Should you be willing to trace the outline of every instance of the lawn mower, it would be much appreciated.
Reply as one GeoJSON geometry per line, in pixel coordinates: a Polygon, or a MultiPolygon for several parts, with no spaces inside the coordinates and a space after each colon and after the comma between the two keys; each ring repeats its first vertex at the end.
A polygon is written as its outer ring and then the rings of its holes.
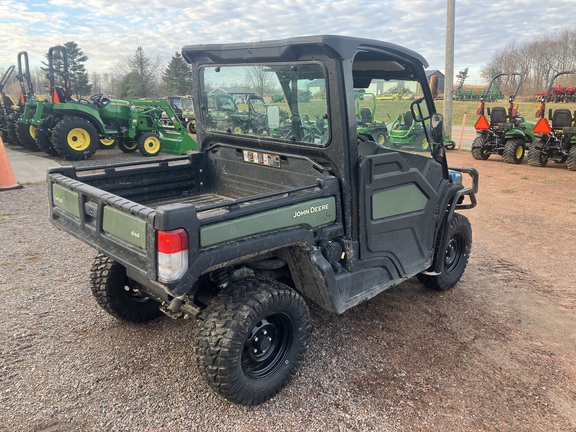
{"type": "Polygon", "coordinates": [[[486,160],[493,154],[501,155],[506,163],[520,164],[524,157],[527,145],[534,141],[534,122],[528,121],[518,113],[518,104],[513,103],[523,81],[523,75],[517,72],[509,73],[502,73],[496,74],[481,97],[477,113],[479,117],[475,125],[478,136],[474,140],[472,144],[472,156],[479,160],[486,160]],[[502,76],[518,77],[517,84],[513,93],[509,98],[509,108],[499,107],[487,108],[488,119],[485,115],[485,101],[493,84],[502,76]]]}
{"type": "Polygon", "coordinates": [[[373,141],[380,145],[384,145],[389,143],[389,135],[387,126],[385,122],[379,122],[375,121],[376,109],[376,97],[373,93],[357,92],[355,100],[357,123],[357,130],[358,134],[369,134],[373,139],[373,141]],[[370,103],[372,107],[365,106],[370,103]]]}
{"type": "Polygon", "coordinates": [[[557,163],[567,163],[567,168],[572,171],[576,171],[576,128],[574,122],[576,114],[565,108],[560,108],[553,111],[550,109],[548,113],[548,119],[545,119],[546,101],[554,90],[553,86],[555,81],[559,76],[571,74],[576,74],[576,71],[563,71],[555,74],[552,78],[548,86],[546,93],[542,95],[536,115],[539,119],[534,128],[534,132],[540,135],[540,139],[535,142],[528,152],[528,163],[532,166],[537,166],[544,167],[550,159],[557,163]]]}
{"type": "Polygon", "coordinates": [[[412,146],[417,150],[425,150],[429,148],[429,143],[424,138],[425,136],[424,131],[420,123],[415,121],[414,116],[411,110],[401,114],[400,113],[392,123],[389,132],[389,139],[391,146],[398,148],[405,146],[412,146]]]}

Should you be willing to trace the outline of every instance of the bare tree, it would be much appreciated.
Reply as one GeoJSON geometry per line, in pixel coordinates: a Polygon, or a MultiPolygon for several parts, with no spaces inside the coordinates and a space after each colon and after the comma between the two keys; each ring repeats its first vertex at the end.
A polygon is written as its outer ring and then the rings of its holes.
{"type": "Polygon", "coordinates": [[[247,71],[246,81],[251,88],[253,88],[260,97],[264,98],[265,95],[271,95],[274,91],[274,75],[270,72],[265,70],[265,68],[261,66],[251,66],[247,71]]]}

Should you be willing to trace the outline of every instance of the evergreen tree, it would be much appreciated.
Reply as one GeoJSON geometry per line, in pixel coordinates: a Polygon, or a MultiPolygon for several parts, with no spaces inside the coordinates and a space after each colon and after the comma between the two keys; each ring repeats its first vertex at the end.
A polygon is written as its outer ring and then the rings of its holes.
{"type": "Polygon", "coordinates": [[[162,79],[166,90],[169,95],[186,95],[191,93],[192,81],[192,72],[188,64],[183,58],[180,53],[176,52],[167,66],[162,75],[162,79]]]}
{"type": "Polygon", "coordinates": [[[138,98],[154,96],[158,93],[158,83],[156,75],[159,67],[160,61],[151,59],[145,55],[142,47],[138,47],[134,55],[126,60],[126,65],[129,71],[124,77],[120,86],[118,93],[125,98],[138,98]]]}

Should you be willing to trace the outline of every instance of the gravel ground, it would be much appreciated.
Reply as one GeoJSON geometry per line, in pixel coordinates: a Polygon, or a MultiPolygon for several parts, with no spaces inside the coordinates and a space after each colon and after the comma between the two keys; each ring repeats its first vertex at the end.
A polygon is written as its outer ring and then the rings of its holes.
{"type": "MultiPolygon", "coordinates": [[[[445,294],[426,290],[412,279],[338,316],[310,305],[313,322],[312,338],[306,361],[291,384],[270,401],[252,409],[231,404],[212,392],[197,373],[193,349],[194,322],[165,318],[140,326],[117,321],[98,307],[89,292],[88,274],[95,251],[52,226],[48,220],[47,191],[44,184],[0,192],[0,417],[0,430],[13,431],[376,431],[484,430],[515,431],[576,431],[576,325],[573,277],[564,270],[573,268],[576,204],[576,176],[567,170],[514,166],[492,160],[481,163],[481,190],[478,208],[465,213],[471,219],[475,238],[470,265],[456,289],[445,294]],[[541,205],[543,195],[552,204],[553,213],[541,205]],[[553,174],[558,181],[540,182],[553,174]]],[[[453,165],[473,165],[477,163],[464,151],[450,154],[453,165]]],[[[116,150],[98,152],[86,164],[110,162],[116,150]]],[[[137,155],[117,155],[125,161],[134,160],[137,155]]]]}

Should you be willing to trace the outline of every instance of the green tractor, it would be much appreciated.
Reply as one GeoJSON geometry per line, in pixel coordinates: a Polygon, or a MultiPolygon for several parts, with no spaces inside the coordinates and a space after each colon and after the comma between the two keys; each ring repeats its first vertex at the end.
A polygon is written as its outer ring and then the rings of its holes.
{"type": "Polygon", "coordinates": [[[546,92],[541,96],[540,103],[536,116],[539,119],[534,128],[534,132],[539,135],[540,139],[535,142],[528,152],[528,165],[544,167],[550,159],[557,163],[566,163],[569,170],[576,171],[576,127],[575,122],[576,112],[573,114],[569,109],[561,108],[554,110],[550,109],[548,113],[548,119],[544,118],[546,109],[545,104],[547,99],[551,100],[553,93],[553,84],[558,77],[563,75],[576,74],[576,71],[563,71],[555,74],[552,78],[546,92]]]}
{"type": "Polygon", "coordinates": [[[50,141],[56,151],[67,159],[78,160],[90,158],[98,148],[111,147],[117,144],[121,151],[128,153],[138,150],[145,156],[153,156],[159,154],[161,150],[171,154],[182,154],[188,151],[197,149],[197,144],[187,133],[178,117],[167,100],[114,100],[106,98],[101,93],[91,96],[89,100],[75,100],[71,99],[66,49],[61,46],[51,47],[48,54],[49,66],[48,77],[52,103],[43,105],[45,113],[37,112],[33,120],[43,134],[50,137],[50,141]],[[65,88],[55,86],[54,58],[56,52],[60,52],[64,72],[65,88]],[[162,124],[162,112],[167,114],[171,124],[162,124]]]}
{"type": "Polygon", "coordinates": [[[385,122],[378,122],[375,120],[376,110],[376,97],[373,93],[357,92],[356,91],[355,102],[357,121],[357,130],[358,134],[369,134],[377,144],[382,145],[389,143],[389,135],[387,126],[385,122]]]}
{"type": "Polygon", "coordinates": [[[37,108],[40,99],[35,95],[31,78],[28,55],[26,51],[20,51],[17,56],[18,66],[18,73],[16,77],[20,83],[21,93],[18,112],[14,114],[15,119],[14,123],[16,135],[20,144],[27,149],[31,151],[41,151],[37,145],[35,140],[36,128],[30,124],[30,120],[34,114],[37,108]]]}
{"type": "Polygon", "coordinates": [[[496,74],[493,78],[485,92],[481,97],[477,113],[479,117],[475,125],[478,135],[472,143],[472,156],[478,160],[486,160],[493,154],[501,155],[506,163],[520,164],[524,157],[526,149],[535,139],[534,130],[535,122],[525,120],[518,112],[518,105],[513,102],[522,84],[523,77],[521,73],[515,72],[510,74],[502,73],[496,74]],[[491,87],[500,76],[518,76],[516,88],[509,98],[509,107],[495,107],[486,109],[489,119],[485,116],[485,100],[489,97],[491,87]]]}
{"type": "Polygon", "coordinates": [[[0,130],[2,141],[7,142],[11,141],[9,133],[9,125],[11,124],[13,130],[13,114],[15,111],[14,107],[15,105],[13,101],[4,91],[5,86],[12,74],[16,66],[11,65],[6,71],[0,80],[0,130]]]}

